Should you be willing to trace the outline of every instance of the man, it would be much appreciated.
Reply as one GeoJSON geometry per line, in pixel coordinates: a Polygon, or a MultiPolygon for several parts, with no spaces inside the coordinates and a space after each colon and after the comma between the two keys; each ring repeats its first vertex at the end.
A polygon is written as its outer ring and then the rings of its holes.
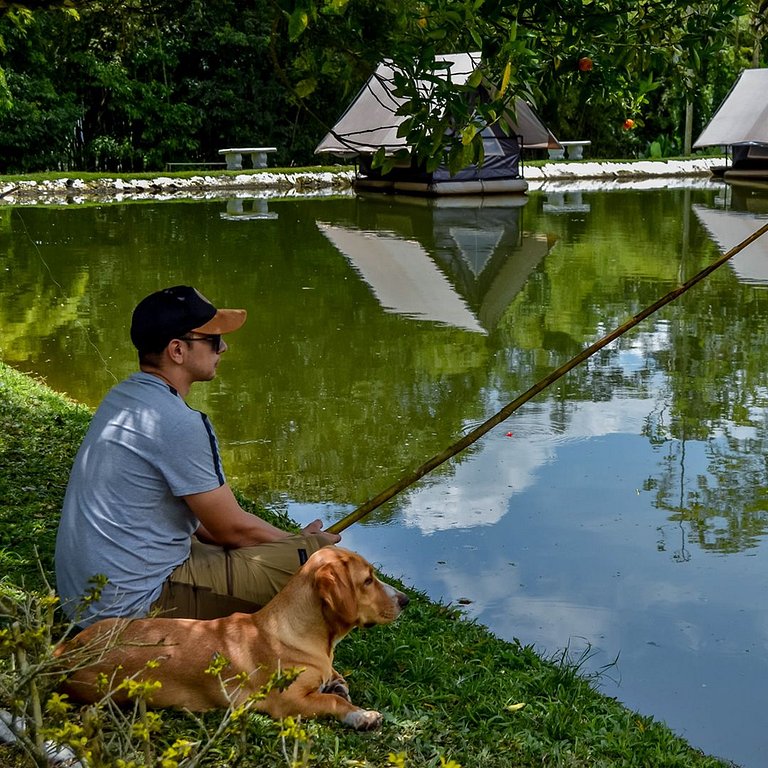
{"type": "Polygon", "coordinates": [[[142,616],[156,610],[175,617],[211,618],[263,606],[316,549],[340,541],[340,536],[323,531],[318,519],[296,534],[290,534],[241,509],[224,477],[216,436],[205,414],[191,409],[184,400],[194,382],[213,380],[222,354],[229,348],[221,335],[236,331],[246,320],[246,310],[217,309],[193,287],[177,286],[153,293],[138,304],[132,316],[131,339],[139,353],[139,371],[114,387],[98,408],[74,462],[66,493],[56,543],[56,583],[66,614],[82,628],[105,616],[142,616]]]}

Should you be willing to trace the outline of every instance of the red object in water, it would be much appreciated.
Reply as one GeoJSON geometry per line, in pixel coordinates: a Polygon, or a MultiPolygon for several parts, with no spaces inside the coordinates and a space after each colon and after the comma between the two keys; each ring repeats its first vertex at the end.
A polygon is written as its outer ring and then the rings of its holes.
{"type": "Polygon", "coordinates": [[[513,432],[507,432],[506,435],[506,437],[513,437],[513,432]]]}

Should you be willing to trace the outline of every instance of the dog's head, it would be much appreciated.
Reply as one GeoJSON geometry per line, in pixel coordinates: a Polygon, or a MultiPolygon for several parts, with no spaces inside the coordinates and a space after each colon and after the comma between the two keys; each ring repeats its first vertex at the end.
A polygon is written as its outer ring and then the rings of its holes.
{"type": "Polygon", "coordinates": [[[317,592],[323,604],[323,611],[328,621],[346,631],[355,626],[369,626],[389,623],[395,620],[409,601],[407,595],[378,579],[370,563],[359,555],[343,548],[329,546],[321,549],[312,555],[305,566],[313,569],[313,576],[317,592]]]}

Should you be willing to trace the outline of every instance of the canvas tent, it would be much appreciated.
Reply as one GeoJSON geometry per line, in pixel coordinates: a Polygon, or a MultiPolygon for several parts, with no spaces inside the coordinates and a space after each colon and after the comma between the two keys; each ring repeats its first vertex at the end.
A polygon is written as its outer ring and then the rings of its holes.
{"type": "MultiPolygon", "coordinates": [[[[359,187],[387,191],[439,194],[457,194],[501,192],[525,192],[527,184],[519,172],[522,148],[558,149],[562,147],[524,100],[516,98],[514,112],[503,116],[507,130],[498,124],[486,127],[482,134],[486,156],[482,167],[470,166],[451,176],[445,166],[431,173],[412,164],[404,167],[396,167],[384,175],[370,166],[374,153],[383,146],[389,155],[406,147],[405,137],[397,137],[398,127],[406,117],[395,114],[404,100],[395,96],[393,83],[395,71],[392,62],[382,62],[338,121],[315,149],[315,154],[328,154],[357,160],[360,168],[359,187]]],[[[463,86],[480,61],[477,52],[440,56],[440,60],[448,63],[451,81],[463,86]]]]}
{"type": "Polygon", "coordinates": [[[720,170],[726,179],[753,176],[768,176],[768,69],[751,69],[743,71],[729,93],[695,143],[693,147],[722,146],[732,148],[732,166],[720,170]]]}

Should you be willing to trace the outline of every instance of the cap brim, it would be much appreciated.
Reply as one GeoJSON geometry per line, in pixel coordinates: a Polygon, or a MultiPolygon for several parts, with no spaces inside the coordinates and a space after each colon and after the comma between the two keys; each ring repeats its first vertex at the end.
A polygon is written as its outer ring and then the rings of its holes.
{"type": "Polygon", "coordinates": [[[245,322],[248,312],[244,309],[219,309],[211,320],[210,320],[203,325],[191,330],[205,334],[225,334],[239,329],[245,322]]]}

